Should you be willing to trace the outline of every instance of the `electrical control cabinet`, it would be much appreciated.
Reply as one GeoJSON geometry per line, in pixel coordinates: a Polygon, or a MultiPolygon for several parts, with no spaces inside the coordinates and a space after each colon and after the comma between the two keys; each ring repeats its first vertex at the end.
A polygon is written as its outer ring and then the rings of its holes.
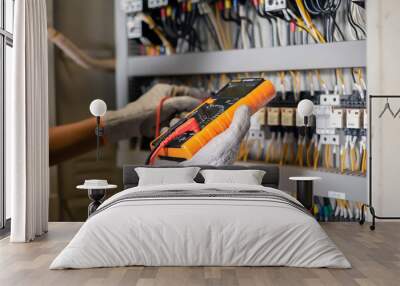
{"type": "MultiPolygon", "coordinates": [[[[124,9],[117,9],[123,16],[116,16],[117,54],[117,87],[118,107],[124,107],[131,89],[138,89],[138,96],[142,95],[141,84],[135,84],[135,88],[131,88],[131,78],[139,81],[143,78],[176,84],[195,84],[214,93],[230,79],[244,78],[253,76],[266,78],[272,81],[281,94],[276,96],[279,100],[270,104],[252,117],[250,130],[243,142],[243,147],[249,141],[248,150],[257,151],[258,144],[262,144],[262,156],[249,154],[248,160],[257,160],[281,164],[300,165],[297,152],[305,154],[300,169],[343,174],[353,173],[348,162],[342,171],[340,168],[339,150],[345,147],[345,136],[357,137],[356,150],[360,145],[360,139],[368,124],[364,110],[365,99],[356,92],[350,93],[356,84],[362,84],[366,55],[364,37],[352,40],[352,27],[342,25],[349,20],[336,16],[336,23],[342,30],[345,40],[338,42],[336,36],[329,39],[330,26],[321,15],[310,14],[312,23],[321,33],[325,40],[323,44],[316,43],[312,33],[297,28],[293,23],[297,19],[305,21],[295,1],[277,0],[253,1],[191,1],[190,9],[185,0],[169,1],[150,1],[116,0],[124,9]],[[128,37],[124,26],[128,17],[141,10],[155,22],[158,34],[162,34],[169,41],[173,48],[171,53],[164,52],[167,45],[160,37],[153,41],[148,35],[148,22],[144,21],[143,28],[133,22],[128,25],[128,37]],[[307,128],[303,128],[305,119],[297,115],[296,107],[300,99],[311,99],[314,104],[314,115],[308,118],[307,128]],[[244,33],[237,35],[238,27],[225,21],[231,17],[249,17],[251,21],[243,20],[240,24],[244,33]],[[185,22],[195,18],[197,22],[191,26],[185,22]],[[324,164],[328,156],[335,164],[324,164]],[[287,143],[287,157],[281,160],[287,143]],[[287,21],[271,21],[284,17],[287,21]],[[215,15],[215,19],[208,17],[211,13],[215,15]],[[223,32],[219,28],[221,23],[224,27],[223,32]],[[180,82],[185,77],[192,79],[180,82]],[[195,15],[189,18],[191,10],[195,15]],[[306,152],[306,145],[311,146],[306,152]]],[[[130,142],[120,142],[118,165],[129,163],[130,142]]],[[[188,132],[167,145],[172,149],[189,140],[194,135],[188,132]]],[[[202,111],[219,113],[217,109],[202,111]]],[[[366,175],[358,170],[355,175],[366,175]]],[[[345,12],[347,6],[340,6],[345,12]]],[[[364,34],[358,30],[358,35],[364,34]]]]}

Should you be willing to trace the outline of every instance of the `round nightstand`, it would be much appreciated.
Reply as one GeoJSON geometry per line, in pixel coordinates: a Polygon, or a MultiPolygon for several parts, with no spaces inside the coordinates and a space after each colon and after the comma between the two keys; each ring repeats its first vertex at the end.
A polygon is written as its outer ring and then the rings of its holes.
{"type": "Polygon", "coordinates": [[[117,185],[114,185],[108,184],[107,180],[85,180],[84,184],[82,185],[77,186],[76,188],[80,190],[87,190],[88,194],[88,196],[92,202],[89,204],[88,209],[88,217],[100,206],[106,194],[106,190],[113,189],[117,188],[117,185]]]}
{"type": "Polygon", "coordinates": [[[300,201],[304,206],[306,208],[311,211],[312,210],[313,202],[313,182],[317,180],[321,180],[321,178],[319,177],[304,177],[298,176],[300,177],[290,177],[289,180],[296,181],[297,185],[296,197],[298,201],[300,201]]]}

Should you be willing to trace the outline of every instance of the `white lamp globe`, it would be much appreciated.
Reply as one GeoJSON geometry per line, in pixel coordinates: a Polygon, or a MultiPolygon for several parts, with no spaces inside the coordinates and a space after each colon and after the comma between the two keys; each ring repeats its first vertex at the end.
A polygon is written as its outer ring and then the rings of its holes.
{"type": "Polygon", "coordinates": [[[297,110],[298,114],[302,117],[307,117],[313,114],[313,111],[314,105],[312,101],[307,99],[304,99],[299,102],[297,106],[297,110]]]}
{"type": "Polygon", "coordinates": [[[96,99],[92,101],[89,108],[92,115],[98,117],[102,116],[106,113],[107,109],[107,105],[106,104],[103,100],[97,99],[96,99]]]}

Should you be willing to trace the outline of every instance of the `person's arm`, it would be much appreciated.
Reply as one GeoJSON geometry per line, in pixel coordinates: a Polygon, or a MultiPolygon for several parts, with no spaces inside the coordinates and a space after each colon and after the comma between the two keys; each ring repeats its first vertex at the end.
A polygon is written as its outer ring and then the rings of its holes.
{"type": "MultiPolygon", "coordinates": [[[[160,126],[166,126],[174,115],[178,113],[191,111],[200,104],[200,98],[208,95],[196,89],[192,89],[187,87],[162,84],[157,84],[137,100],[116,111],[108,111],[101,119],[101,125],[104,129],[104,136],[100,138],[102,146],[106,142],[114,143],[120,140],[143,136],[153,136],[155,132],[156,112],[160,102],[165,96],[170,98],[165,103],[162,108],[162,113],[159,119],[160,126]]],[[[94,117],[77,122],[50,128],[49,133],[49,157],[50,165],[54,165],[79,155],[83,154],[96,148],[96,120],[94,117]]]]}
{"type": "MultiPolygon", "coordinates": [[[[83,154],[96,148],[96,136],[95,132],[96,124],[96,118],[93,117],[74,123],[49,128],[49,155],[50,165],[54,165],[66,160],[77,156],[83,154]]],[[[105,143],[103,137],[101,137],[101,144],[105,143]]]]}

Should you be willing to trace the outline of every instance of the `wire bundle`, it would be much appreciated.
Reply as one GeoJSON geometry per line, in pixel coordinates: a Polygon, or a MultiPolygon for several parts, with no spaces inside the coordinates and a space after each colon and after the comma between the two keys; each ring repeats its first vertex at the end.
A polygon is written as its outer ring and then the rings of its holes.
{"type": "MultiPolygon", "coordinates": [[[[274,46],[273,47],[290,45],[331,42],[336,41],[365,39],[366,33],[365,9],[350,0],[287,0],[287,8],[268,12],[266,12],[267,0],[255,0],[249,1],[227,0],[198,1],[188,0],[185,1],[170,1],[170,5],[140,13],[136,13],[157,35],[164,47],[152,49],[152,53],[159,50],[161,55],[165,49],[172,52],[181,53],[203,51],[235,49],[245,49],[274,46]],[[139,14],[145,14],[145,17],[139,14]]],[[[137,44],[148,46],[158,46],[157,42],[143,34],[137,44]]],[[[148,56],[146,49],[132,49],[133,52],[139,52],[148,56]]]]}
{"type": "Polygon", "coordinates": [[[314,217],[319,221],[329,222],[330,221],[358,221],[362,214],[362,204],[363,203],[340,199],[335,199],[323,197],[314,196],[313,213],[314,217]]]}

